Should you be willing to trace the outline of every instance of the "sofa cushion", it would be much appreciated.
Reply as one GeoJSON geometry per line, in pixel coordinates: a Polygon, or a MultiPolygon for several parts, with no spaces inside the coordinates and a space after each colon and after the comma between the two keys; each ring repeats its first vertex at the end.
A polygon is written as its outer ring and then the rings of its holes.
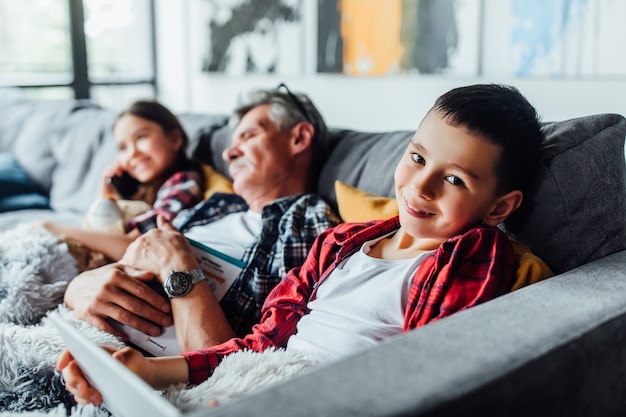
{"type": "Polygon", "coordinates": [[[31,193],[38,193],[42,190],[38,186],[27,174],[17,161],[12,153],[8,152],[0,152],[0,197],[4,197],[12,195],[31,193]]]}
{"type": "Polygon", "coordinates": [[[228,117],[224,115],[214,115],[192,114],[183,113],[177,116],[189,138],[189,143],[187,148],[188,156],[193,157],[208,165],[215,166],[213,159],[218,158],[221,162],[221,149],[215,156],[211,145],[216,142],[220,142],[219,146],[222,146],[220,140],[224,136],[220,132],[225,132],[230,139],[230,132],[228,128],[228,117]]]}
{"type": "Polygon", "coordinates": [[[51,148],[53,140],[58,135],[58,130],[74,112],[86,106],[93,106],[92,102],[76,100],[33,100],[32,104],[31,113],[19,132],[13,151],[18,161],[28,174],[46,191],[50,191],[53,171],[56,167],[56,161],[51,148]]]}
{"type": "Polygon", "coordinates": [[[336,197],[334,188],[335,180],[340,180],[364,191],[379,196],[390,197],[394,196],[393,172],[410,139],[413,135],[414,131],[376,132],[372,133],[349,130],[330,129],[329,133],[330,137],[330,154],[322,169],[318,186],[318,192],[336,208],[336,197]]]}
{"type": "Polygon", "coordinates": [[[49,209],[49,199],[42,194],[30,192],[31,193],[25,193],[13,195],[9,195],[0,197],[0,213],[12,212],[12,211],[28,209],[49,209]]]}
{"type": "Polygon", "coordinates": [[[4,152],[0,154],[0,213],[18,210],[31,209],[45,209],[49,208],[49,198],[43,194],[38,184],[35,183],[19,164],[12,153],[4,152]]]}
{"type": "Polygon", "coordinates": [[[398,214],[398,207],[395,198],[379,196],[365,192],[357,188],[351,186],[341,181],[337,180],[335,183],[335,191],[337,202],[338,213],[343,222],[365,222],[373,220],[382,220],[390,218],[398,214]]]}
{"type": "Polygon", "coordinates": [[[49,201],[47,197],[41,193],[39,186],[34,182],[22,168],[16,160],[12,153],[4,152],[0,154],[0,212],[4,212],[29,208],[49,208],[49,201]]]}
{"type": "Polygon", "coordinates": [[[543,128],[546,136],[536,192],[532,199],[532,207],[525,223],[515,226],[505,222],[505,229],[512,237],[525,243],[552,268],[555,273],[561,273],[607,255],[626,249],[626,171],[624,157],[624,139],[626,135],[626,120],[623,116],[610,114],[588,116],[560,122],[546,123],[543,128]]]}
{"type": "Polygon", "coordinates": [[[25,96],[21,90],[12,88],[2,87],[0,91],[0,152],[12,152],[17,138],[25,122],[32,113],[33,105],[32,101],[25,96]]]}
{"type": "Polygon", "coordinates": [[[205,178],[204,199],[207,200],[215,193],[233,193],[232,181],[220,173],[215,170],[212,166],[207,164],[203,164],[202,167],[205,178]]]}
{"type": "Polygon", "coordinates": [[[51,152],[56,163],[55,169],[52,175],[53,186],[50,193],[50,204],[54,210],[84,213],[95,198],[100,193],[103,173],[113,162],[117,154],[117,146],[112,134],[112,127],[115,114],[107,110],[96,108],[82,108],[68,116],[56,135],[51,139],[51,152]]]}

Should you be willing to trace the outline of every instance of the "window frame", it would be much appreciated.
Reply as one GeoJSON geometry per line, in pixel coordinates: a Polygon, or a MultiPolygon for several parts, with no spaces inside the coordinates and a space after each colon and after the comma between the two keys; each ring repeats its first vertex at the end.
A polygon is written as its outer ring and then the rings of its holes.
{"type": "Polygon", "coordinates": [[[75,99],[91,99],[91,88],[95,86],[116,86],[139,85],[150,85],[156,97],[158,93],[157,84],[156,28],[155,5],[154,0],[148,0],[150,29],[150,46],[152,50],[152,60],[151,64],[153,77],[141,79],[110,81],[90,81],[88,64],[86,38],[84,29],[85,21],[83,0],[68,0],[69,7],[70,25],[69,30],[70,36],[72,67],[72,81],[68,83],[38,83],[22,85],[15,85],[14,87],[29,89],[67,87],[73,90],[75,99]]]}

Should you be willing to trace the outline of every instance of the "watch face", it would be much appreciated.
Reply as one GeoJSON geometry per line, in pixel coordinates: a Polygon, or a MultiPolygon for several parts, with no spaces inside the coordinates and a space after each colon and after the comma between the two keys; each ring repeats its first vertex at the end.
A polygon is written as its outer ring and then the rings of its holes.
{"type": "Polygon", "coordinates": [[[166,281],[164,285],[165,290],[170,297],[176,297],[181,296],[186,294],[190,291],[192,284],[192,280],[189,274],[182,272],[173,272],[166,281]]]}

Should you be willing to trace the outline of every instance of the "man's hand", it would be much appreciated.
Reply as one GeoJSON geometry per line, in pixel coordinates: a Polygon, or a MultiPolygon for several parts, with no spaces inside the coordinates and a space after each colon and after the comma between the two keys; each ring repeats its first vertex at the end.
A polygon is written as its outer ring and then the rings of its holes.
{"type": "Polygon", "coordinates": [[[162,334],[162,327],[173,325],[169,301],[148,286],[147,282],[154,279],[154,275],[150,273],[140,272],[116,263],[83,272],[71,281],[64,296],[64,301],[67,306],[75,311],[77,317],[90,323],[102,330],[123,338],[124,336],[113,327],[107,319],[111,318],[152,336],[156,336],[162,334]]]}
{"type": "Polygon", "coordinates": [[[120,263],[138,270],[149,271],[160,278],[162,284],[171,271],[183,271],[198,268],[198,264],[192,253],[187,239],[162,216],[158,216],[157,221],[158,228],[151,230],[137,238],[127,249],[120,263]]]}

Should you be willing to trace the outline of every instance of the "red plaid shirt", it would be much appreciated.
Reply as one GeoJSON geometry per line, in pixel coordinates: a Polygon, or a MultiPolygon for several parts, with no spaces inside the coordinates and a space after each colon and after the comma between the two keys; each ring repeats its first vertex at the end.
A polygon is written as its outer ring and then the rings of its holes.
{"type": "Polygon", "coordinates": [[[158,190],[156,200],[150,210],[130,220],[126,226],[127,231],[138,229],[142,234],[157,227],[156,220],[159,214],[163,215],[170,221],[182,210],[193,206],[203,200],[204,191],[201,186],[201,177],[199,172],[195,171],[180,171],[175,173],[166,180],[158,190]]]}
{"type": "MultiPolygon", "coordinates": [[[[517,260],[510,242],[504,233],[497,228],[481,226],[448,240],[423,261],[417,270],[411,284],[404,322],[404,331],[408,331],[462,310],[492,299],[509,291],[514,282],[517,260]]],[[[298,321],[309,312],[308,301],[315,298],[317,289],[340,262],[354,253],[366,242],[398,229],[400,221],[396,218],[370,223],[344,223],[323,233],[316,241],[303,265],[290,271],[268,296],[263,307],[261,323],[254,326],[252,333],[244,338],[235,338],[209,349],[184,353],[189,365],[190,382],[195,385],[207,379],[225,356],[239,350],[263,351],[269,348],[286,346],[288,339],[295,333],[298,321]]]]}

